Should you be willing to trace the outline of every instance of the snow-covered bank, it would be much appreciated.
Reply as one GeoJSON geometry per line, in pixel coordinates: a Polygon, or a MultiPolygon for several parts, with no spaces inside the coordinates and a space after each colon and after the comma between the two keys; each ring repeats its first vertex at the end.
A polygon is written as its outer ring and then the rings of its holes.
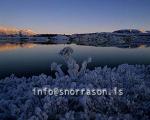
{"type": "Polygon", "coordinates": [[[77,44],[87,45],[96,46],[115,46],[132,45],[147,44],[145,45],[150,44],[150,34],[148,33],[135,33],[137,34],[133,33],[118,33],[114,32],[114,33],[103,32],[101,33],[97,33],[81,34],[76,34],[69,36],[71,37],[71,41],[77,44]]]}
{"type": "Polygon", "coordinates": [[[65,44],[70,43],[69,38],[68,36],[64,35],[57,34],[55,35],[51,34],[53,35],[49,34],[48,35],[42,34],[44,35],[34,35],[30,36],[26,35],[22,36],[24,35],[0,35],[0,44],[3,43],[38,43],[53,44],[65,44]]]}
{"type": "Polygon", "coordinates": [[[150,119],[150,66],[138,65],[132,65],[124,64],[112,69],[105,66],[104,68],[100,67],[97,67],[93,70],[88,70],[87,67],[88,63],[91,62],[91,58],[85,60],[80,68],[76,62],[71,56],[73,50],[68,47],[63,49],[60,53],[66,63],[68,67],[68,75],[65,75],[61,69],[61,66],[54,62],[51,66],[51,70],[56,70],[56,78],[42,74],[39,76],[34,76],[30,78],[18,78],[13,75],[2,80],[0,80],[0,118],[3,120],[13,119],[26,120],[53,120],[57,119],[64,120],[109,120],[115,119],[130,120],[146,120],[150,119]],[[53,87],[62,88],[106,88],[110,89],[114,87],[122,88],[124,92],[123,96],[107,95],[109,96],[49,96],[51,95],[43,96],[34,96],[32,90],[35,87],[46,87],[55,88],[53,87]]]}
{"type": "Polygon", "coordinates": [[[134,47],[145,44],[146,45],[150,45],[150,34],[148,31],[143,32],[135,29],[127,29],[123,30],[119,30],[112,32],[102,32],[94,33],[76,34],[69,35],[57,34],[28,34],[24,32],[21,32],[21,31],[16,34],[11,34],[8,32],[10,34],[2,34],[0,31],[0,43],[8,43],[8,42],[12,43],[27,42],[36,43],[55,44],[67,44],[74,43],[79,45],[98,46],[132,46],[134,47]]]}

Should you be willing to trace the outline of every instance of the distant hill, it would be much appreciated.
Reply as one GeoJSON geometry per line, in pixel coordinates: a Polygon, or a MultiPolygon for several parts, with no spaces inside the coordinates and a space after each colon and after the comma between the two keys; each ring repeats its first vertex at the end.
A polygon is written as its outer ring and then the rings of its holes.
{"type": "Polygon", "coordinates": [[[145,31],[146,33],[150,33],[150,31],[145,31]]]}
{"type": "Polygon", "coordinates": [[[143,33],[143,31],[135,29],[124,29],[120,30],[117,30],[112,33],[124,33],[131,34],[129,33],[133,34],[136,34],[143,33]]]}
{"type": "Polygon", "coordinates": [[[22,29],[12,28],[4,27],[0,27],[0,35],[25,35],[30,36],[31,35],[35,35],[36,33],[29,29],[22,29]]]}

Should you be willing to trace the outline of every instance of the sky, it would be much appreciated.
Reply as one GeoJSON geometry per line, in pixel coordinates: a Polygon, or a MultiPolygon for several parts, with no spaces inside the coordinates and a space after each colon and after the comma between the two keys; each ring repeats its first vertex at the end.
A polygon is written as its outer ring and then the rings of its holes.
{"type": "Polygon", "coordinates": [[[109,32],[120,29],[137,29],[150,30],[150,0],[0,0],[0,26],[14,27],[22,29],[31,29],[38,33],[56,33],[67,34],[79,33],[102,32],[109,32]]]}

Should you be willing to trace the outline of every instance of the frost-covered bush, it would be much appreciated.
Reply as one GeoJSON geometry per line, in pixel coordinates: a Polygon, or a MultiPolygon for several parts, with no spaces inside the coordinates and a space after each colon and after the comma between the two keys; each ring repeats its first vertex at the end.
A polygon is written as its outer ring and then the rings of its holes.
{"type": "Polygon", "coordinates": [[[97,67],[91,71],[86,68],[88,63],[92,61],[90,58],[82,63],[81,69],[71,55],[74,51],[70,48],[65,48],[59,53],[63,58],[67,64],[68,68],[68,74],[63,73],[61,66],[56,63],[52,63],[51,70],[56,70],[56,78],[42,74],[39,76],[33,76],[30,78],[18,78],[13,75],[4,79],[0,80],[0,120],[56,120],[150,120],[150,66],[138,65],[132,65],[124,64],[114,68],[103,67],[97,67]],[[57,96],[43,95],[39,96],[33,95],[32,89],[35,87],[40,87],[38,88],[46,87],[55,88],[53,87],[62,88],[107,88],[109,89],[115,87],[122,88],[124,94],[121,96],[112,95],[98,96],[79,96],[57,96]]]}

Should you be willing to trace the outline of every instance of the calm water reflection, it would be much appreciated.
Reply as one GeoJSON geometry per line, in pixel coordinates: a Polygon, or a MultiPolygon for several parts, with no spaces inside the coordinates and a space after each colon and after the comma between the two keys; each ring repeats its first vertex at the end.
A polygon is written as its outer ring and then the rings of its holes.
{"type": "Polygon", "coordinates": [[[38,75],[41,73],[50,74],[50,64],[55,61],[55,62],[59,63],[64,64],[61,57],[57,53],[66,46],[71,46],[74,50],[73,56],[77,61],[79,63],[85,59],[89,58],[87,57],[92,57],[92,62],[89,66],[91,69],[97,66],[103,66],[107,65],[111,67],[121,64],[125,63],[132,64],[150,64],[150,57],[149,53],[150,51],[150,47],[147,47],[141,46],[138,48],[127,48],[107,47],[94,47],[90,46],[70,45],[48,45],[22,44],[1,44],[0,47],[0,78],[3,78],[12,74],[13,73],[18,76],[25,76],[38,75]]]}

